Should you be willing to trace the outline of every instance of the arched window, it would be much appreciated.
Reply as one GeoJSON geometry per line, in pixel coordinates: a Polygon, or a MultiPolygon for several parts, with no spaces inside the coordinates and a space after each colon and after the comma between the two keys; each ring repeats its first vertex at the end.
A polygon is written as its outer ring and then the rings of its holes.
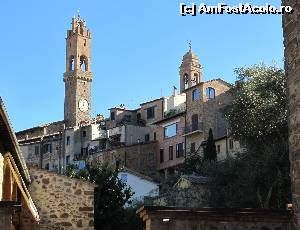
{"type": "Polygon", "coordinates": [[[199,77],[197,73],[194,73],[193,82],[194,84],[198,84],[199,82],[199,77]]]}
{"type": "Polygon", "coordinates": [[[69,66],[69,70],[72,71],[74,70],[74,63],[75,65],[74,61],[74,57],[72,54],[70,57],[69,63],[70,61],[69,66]]]}
{"type": "Polygon", "coordinates": [[[192,93],[192,100],[194,101],[198,101],[199,99],[199,94],[197,89],[194,89],[192,93]]]}
{"type": "Polygon", "coordinates": [[[189,78],[188,74],[184,74],[184,79],[183,77],[184,83],[184,89],[187,89],[188,88],[189,78]]]}
{"type": "Polygon", "coordinates": [[[215,97],[215,89],[210,87],[206,88],[206,95],[207,99],[214,99],[215,97]]]}
{"type": "Polygon", "coordinates": [[[80,59],[80,67],[82,71],[88,71],[88,67],[87,58],[85,56],[81,56],[80,59]]]}

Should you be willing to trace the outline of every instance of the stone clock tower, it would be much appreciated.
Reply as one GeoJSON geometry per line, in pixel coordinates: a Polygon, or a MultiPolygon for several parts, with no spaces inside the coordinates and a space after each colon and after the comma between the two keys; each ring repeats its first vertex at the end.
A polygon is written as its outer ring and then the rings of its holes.
{"type": "Polygon", "coordinates": [[[90,56],[91,42],[91,31],[86,27],[86,23],[78,14],[77,18],[72,18],[72,29],[67,31],[66,46],[66,72],[64,73],[65,91],[64,116],[66,127],[78,126],[83,121],[89,120],[91,117],[91,85],[93,76],[92,75],[90,62],[91,58],[90,56]]]}

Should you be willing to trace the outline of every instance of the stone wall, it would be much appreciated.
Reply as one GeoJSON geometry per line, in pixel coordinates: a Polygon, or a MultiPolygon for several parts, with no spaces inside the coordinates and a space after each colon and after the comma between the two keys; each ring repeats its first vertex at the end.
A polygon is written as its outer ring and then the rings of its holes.
{"type": "Polygon", "coordinates": [[[300,229],[300,105],[300,67],[299,69],[300,61],[300,49],[299,45],[300,33],[299,19],[300,7],[298,0],[287,0],[282,2],[283,5],[288,5],[294,8],[294,12],[291,14],[287,14],[283,16],[283,28],[285,52],[285,70],[287,78],[288,94],[288,106],[289,116],[288,120],[289,130],[289,145],[291,168],[292,196],[293,198],[293,208],[295,215],[295,222],[297,226],[297,229],[300,229]]]}
{"type": "Polygon", "coordinates": [[[38,229],[94,229],[94,191],[95,185],[81,180],[74,179],[41,169],[35,168],[30,168],[30,174],[32,179],[32,183],[29,190],[33,200],[39,211],[40,219],[41,219],[39,224],[38,229]]]}
{"type": "Polygon", "coordinates": [[[106,150],[93,155],[93,162],[100,164],[106,163],[112,166],[116,166],[117,162],[119,163],[119,167],[125,166],[127,168],[145,175],[152,176],[156,174],[156,162],[157,142],[153,140],[152,142],[137,144],[126,146],[121,147],[109,150],[106,150]]]}
{"type": "Polygon", "coordinates": [[[146,230],[170,230],[168,229],[177,230],[254,230],[289,230],[293,229],[290,223],[292,213],[286,210],[280,211],[252,210],[254,209],[216,209],[212,208],[190,209],[167,207],[153,207],[147,206],[140,209],[138,213],[142,219],[146,222],[146,230]]]}

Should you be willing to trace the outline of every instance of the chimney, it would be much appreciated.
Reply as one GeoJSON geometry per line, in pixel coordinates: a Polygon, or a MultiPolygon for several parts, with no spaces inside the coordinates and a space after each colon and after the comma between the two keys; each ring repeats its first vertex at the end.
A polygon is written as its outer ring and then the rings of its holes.
{"type": "Polygon", "coordinates": [[[177,94],[177,89],[174,85],[173,87],[173,96],[176,96],[177,94]]]}

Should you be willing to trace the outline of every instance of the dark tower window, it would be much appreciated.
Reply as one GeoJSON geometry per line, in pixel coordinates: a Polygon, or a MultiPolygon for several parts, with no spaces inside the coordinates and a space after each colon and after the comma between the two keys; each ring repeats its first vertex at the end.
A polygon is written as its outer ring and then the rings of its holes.
{"type": "Polygon", "coordinates": [[[197,73],[194,74],[193,82],[194,84],[198,84],[199,82],[199,78],[197,73]]]}
{"type": "Polygon", "coordinates": [[[82,71],[87,71],[88,70],[87,59],[85,56],[81,56],[80,59],[80,67],[82,71]]]}
{"type": "Polygon", "coordinates": [[[183,78],[184,82],[184,89],[187,89],[188,87],[188,83],[189,79],[187,78],[189,78],[188,74],[184,74],[184,80],[183,78]]]}
{"type": "Polygon", "coordinates": [[[70,58],[69,69],[71,71],[75,70],[74,69],[74,63],[75,65],[74,61],[74,57],[73,54],[70,58]]]}

